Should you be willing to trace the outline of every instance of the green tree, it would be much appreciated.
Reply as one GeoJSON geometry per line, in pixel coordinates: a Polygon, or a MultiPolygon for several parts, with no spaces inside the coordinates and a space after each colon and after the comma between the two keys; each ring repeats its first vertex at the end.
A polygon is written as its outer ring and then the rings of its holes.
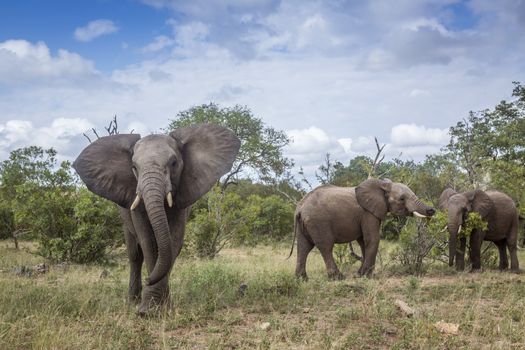
{"type": "MultiPolygon", "coordinates": [[[[45,150],[39,147],[32,146],[12,151],[8,159],[2,162],[0,168],[0,195],[13,217],[12,229],[30,231],[29,237],[37,240],[40,254],[55,261],[70,261],[80,263],[102,261],[109,248],[116,244],[120,244],[122,240],[119,218],[116,207],[109,202],[90,193],[84,188],[79,189],[79,182],[69,162],[58,163],[54,149],[45,150]]],[[[7,217],[8,212],[5,216],[1,210],[0,216],[7,217]]]]}
{"type": "Polygon", "coordinates": [[[255,117],[247,107],[237,105],[233,107],[221,108],[213,103],[193,107],[178,113],[175,119],[171,120],[165,131],[169,131],[196,123],[215,123],[229,128],[241,139],[241,145],[239,153],[229,173],[225,175],[221,182],[221,186],[223,190],[230,184],[236,182],[241,175],[245,176],[256,175],[259,180],[272,182],[276,178],[280,177],[294,165],[290,160],[283,156],[283,149],[290,141],[286,134],[264,124],[262,120],[255,117]]]}

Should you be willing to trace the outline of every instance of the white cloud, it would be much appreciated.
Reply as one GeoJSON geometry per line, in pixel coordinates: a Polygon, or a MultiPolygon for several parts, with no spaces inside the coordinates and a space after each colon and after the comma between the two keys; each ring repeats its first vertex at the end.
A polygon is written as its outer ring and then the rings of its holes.
{"type": "Polygon", "coordinates": [[[293,154],[303,154],[322,151],[330,145],[331,141],[327,133],[323,130],[314,126],[304,129],[296,129],[287,131],[287,134],[292,141],[288,151],[293,154]]]}
{"type": "Polygon", "coordinates": [[[165,48],[172,46],[175,42],[174,40],[164,35],[161,35],[154,38],[153,42],[150,43],[141,49],[142,52],[147,53],[151,53],[159,51],[164,49],[165,48]]]}
{"type": "Polygon", "coordinates": [[[94,67],[92,62],[83,58],[77,54],[61,49],[59,49],[56,55],[52,55],[46,44],[42,42],[38,42],[34,44],[24,40],[8,40],[0,43],[0,84],[8,84],[14,86],[24,83],[30,82],[38,84],[41,83],[48,83],[57,79],[66,84],[74,81],[78,79],[84,79],[97,76],[98,74],[94,67]]]}
{"type": "Polygon", "coordinates": [[[394,146],[399,147],[408,147],[432,145],[442,146],[449,141],[448,128],[441,129],[437,128],[428,128],[424,126],[419,126],[413,123],[411,124],[402,124],[394,126],[391,131],[390,137],[394,146]]]}
{"type": "Polygon", "coordinates": [[[79,143],[78,141],[83,138],[82,133],[91,128],[92,124],[84,118],[57,118],[48,126],[35,127],[31,121],[25,120],[9,120],[4,124],[0,124],[0,158],[6,158],[9,152],[17,148],[33,145],[40,146],[44,148],[54,148],[58,152],[61,159],[74,159],[75,154],[71,153],[78,148],[71,143],[79,143]]]}
{"type": "Polygon", "coordinates": [[[85,27],[79,27],[75,29],[74,34],[75,39],[82,42],[87,42],[91,41],[96,38],[101,36],[106,35],[117,32],[119,28],[115,25],[113,21],[106,19],[99,19],[89,22],[85,27]]]}

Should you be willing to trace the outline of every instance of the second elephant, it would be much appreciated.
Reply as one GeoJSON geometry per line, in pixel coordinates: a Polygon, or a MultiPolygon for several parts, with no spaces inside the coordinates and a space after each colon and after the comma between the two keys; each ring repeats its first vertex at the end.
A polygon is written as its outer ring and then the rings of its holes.
{"type": "Polygon", "coordinates": [[[306,279],[306,261],[309,253],[315,245],[320,251],[325,263],[329,277],[334,278],[343,278],[334,260],[332,250],[335,243],[345,243],[357,240],[361,248],[362,254],[361,266],[358,271],[359,275],[370,275],[373,271],[380,238],[380,228],[381,222],[386,216],[388,212],[400,216],[433,216],[435,210],[421,202],[415,194],[406,185],[388,180],[368,179],[356,187],[340,187],[329,185],[320,186],[304,197],[298,205],[295,214],[295,234],[297,238],[297,255],[296,276],[306,279]]]}
{"type": "Polygon", "coordinates": [[[518,213],[514,201],[503,192],[475,190],[459,193],[451,189],[445,189],[440,197],[439,204],[441,210],[447,210],[448,219],[447,226],[450,235],[449,244],[449,265],[453,266],[455,258],[457,270],[464,270],[464,256],[466,245],[466,236],[460,237],[460,249],[456,249],[457,240],[469,212],[477,212],[487,221],[488,227],[486,231],[476,230],[470,234],[470,258],[473,270],[481,269],[480,252],[483,240],[494,242],[499,249],[500,259],[499,268],[503,270],[508,268],[507,248],[509,249],[511,262],[511,271],[519,272],[519,265],[517,255],[518,223],[518,213]]]}

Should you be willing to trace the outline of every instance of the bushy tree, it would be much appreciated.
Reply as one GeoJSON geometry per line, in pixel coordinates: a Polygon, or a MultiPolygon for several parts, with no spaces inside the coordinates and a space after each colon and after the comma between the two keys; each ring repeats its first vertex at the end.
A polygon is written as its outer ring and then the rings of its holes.
{"type": "Polygon", "coordinates": [[[193,107],[178,113],[175,119],[171,120],[166,131],[198,123],[213,123],[227,127],[237,135],[241,141],[241,147],[230,172],[223,177],[220,184],[223,190],[231,183],[235,182],[242,174],[245,178],[254,175],[260,180],[273,182],[274,178],[282,176],[293,164],[290,160],[283,156],[283,148],[289,144],[290,140],[285,133],[264,124],[262,120],[254,116],[249,108],[237,105],[233,107],[223,108],[213,103],[193,107]]]}
{"type": "Polygon", "coordinates": [[[32,146],[11,152],[9,159],[2,162],[0,169],[0,194],[7,211],[11,211],[14,222],[12,229],[29,231],[28,237],[38,241],[38,250],[41,255],[54,261],[68,261],[80,263],[103,261],[108,248],[122,242],[122,237],[117,209],[112,203],[95,196],[85,189],[79,189],[79,182],[69,162],[58,163],[54,149],[45,150],[39,147],[32,146]]]}

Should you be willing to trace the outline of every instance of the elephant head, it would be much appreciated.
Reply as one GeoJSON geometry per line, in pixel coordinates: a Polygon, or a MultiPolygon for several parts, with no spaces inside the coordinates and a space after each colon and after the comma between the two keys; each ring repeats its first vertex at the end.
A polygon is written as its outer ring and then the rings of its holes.
{"type": "Polygon", "coordinates": [[[368,179],[361,183],[355,190],[357,200],[360,206],[371,213],[381,221],[386,217],[387,211],[397,216],[412,216],[425,217],[434,215],[435,211],[434,209],[421,202],[417,196],[412,191],[409,187],[401,183],[395,183],[387,179],[383,180],[375,179],[368,179]]]}
{"type": "Polygon", "coordinates": [[[461,232],[461,228],[467,218],[468,213],[473,212],[478,212],[482,218],[487,218],[493,208],[494,204],[488,195],[482,190],[474,190],[458,193],[449,188],[444,190],[440,197],[439,204],[441,210],[447,210],[448,215],[447,226],[449,233],[449,264],[451,267],[454,263],[454,258],[456,254],[456,243],[458,234],[461,232]]]}
{"type": "MultiPolygon", "coordinates": [[[[167,135],[150,135],[143,138],[136,134],[124,134],[102,137],[85,148],[74,162],[73,166],[88,188],[93,192],[127,209],[136,210],[138,206],[145,210],[154,233],[157,247],[157,257],[155,265],[145,284],[152,285],[161,280],[170,270],[174,260],[166,210],[174,205],[181,209],[188,207],[209,190],[218,179],[230,169],[240,147],[240,141],[231,130],[212,124],[200,124],[194,126],[179,128],[167,135]]],[[[144,252],[144,254],[155,254],[155,252],[144,252]]]]}

